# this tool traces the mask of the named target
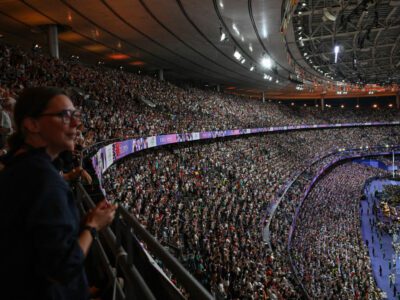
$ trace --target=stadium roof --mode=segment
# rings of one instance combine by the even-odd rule
[[[60,55],[66,57],[79,57],[80,61],[118,66],[135,71],[143,69],[149,71],[163,69],[165,77],[170,77],[195,80],[211,85],[221,84],[225,89],[240,93],[259,94],[262,90],[270,97],[319,97],[371,95],[371,91],[383,94],[396,94],[399,81],[400,47],[400,2],[392,0],[326,0],[322,1],[310,0],[293,1],[271,0],[199,0],[195,1],[173,0],[164,1],[156,0],[100,0],[71,1],[61,0],[46,1],[38,0],[0,0],[0,32],[6,42],[28,47],[37,44],[46,49],[46,25],[56,23],[59,27]],[[335,63],[334,46],[338,46],[337,62]],[[366,85],[380,83],[386,86]]]

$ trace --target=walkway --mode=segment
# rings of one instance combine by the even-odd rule
[[[375,227],[376,222],[376,218],[373,214],[372,208],[375,200],[377,206],[379,201],[374,197],[376,189],[381,192],[384,185],[400,185],[400,182],[385,180],[377,180],[370,183],[370,184],[367,188],[366,186],[365,193],[368,199],[361,202],[362,228],[362,236],[369,249],[369,254],[371,261],[374,277],[378,287],[387,294],[385,299],[400,300],[400,258],[395,258],[392,243],[392,237],[388,234],[384,232],[380,233],[379,229]],[[395,272],[395,285],[390,284],[389,275]],[[397,264],[393,264],[395,260]]]

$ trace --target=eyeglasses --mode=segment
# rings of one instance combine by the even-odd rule
[[[55,113],[44,113],[39,115],[39,117],[46,116],[55,116],[61,118],[64,124],[70,124],[72,118],[79,123],[81,122],[82,116],[81,112],[78,110],[73,110],[68,109]]]

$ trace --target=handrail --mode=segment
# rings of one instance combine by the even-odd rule
[[[267,219],[267,223],[265,227],[264,225],[263,232],[263,239],[265,243],[266,241],[268,245],[271,250],[271,245],[269,237],[270,237],[270,225],[277,209],[279,205],[283,199],[286,195],[288,191],[297,180],[304,172],[315,164],[328,157],[337,153],[339,152],[336,150],[314,160],[308,165],[304,167],[302,171],[297,173],[293,178],[287,185],[284,189],[284,191],[281,196],[268,207],[267,212],[270,215],[264,217],[264,220]],[[268,238],[265,237],[264,234],[268,236]]]
[[[176,277],[179,281],[179,283],[191,293],[191,298],[196,299],[214,299],[211,295],[189,272],[180,264],[178,260],[167,251],[165,249],[140,223],[137,219],[133,216],[123,207],[118,207],[119,211],[122,217],[133,229],[138,236],[143,239],[149,249],[157,256],[162,259],[163,263]]]
[[[181,265],[179,261],[166,250],[138,221],[135,217],[130,214],[126,209],[121,206],[119,206],[117,210],[117,214],[132,228],[135,234],[143,240],[149,250],[157,257],[161,259],[163,263],[174,275],[178,280],[179,284],[183,286],[193,299],[206,300],[210,300],[214,299],[210,293]],[[146,299],[156,299],[137,269],[129,264],[127,254],[123,248],[117,246],[117,240],[113,232],[110,228],[108,228],[100,232],[108,245],[112,251],[114,256],[119,257],[119,264],[125,276],[129,277],[131,282],[137,282],[142,291],[146,295]],[[84,202],[92,209],[95,205],[80,182],[77,187],[82,194]]]
[[[136,284],[142,293],[143,299],[155,300],[155,297],[135,266],[130,265],[127,259],[127,255],[125,251],[122,247],[118,247],[115,235],[110,228],[106,228],[100,232],[100,233],[103,238],[115,257],[118,257],[118,264],[121,268],[121,270],[127,280],[134,285]],[[94,203],[82,185],[79,181],[76,186],[79,191],[79,193],[82,197],[81,201],[82,200],[90,209],[95,207]],[[132,290],[128,288],[127,299],[135,298]]]

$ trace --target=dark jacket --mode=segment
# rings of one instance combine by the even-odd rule
[[[8,161],[6,167],[0,174],[0,193],[1,209],[0,218],[1,238],[0,269],[3,277],[0,283],[2,295],[13,295],[6,299],[55,299],[59,300],[68,299],[88,299],[88,286],[84,268],[84,255],[77,241],[79,233],[79,217],[71,190],[53,166],[50,158],[43,149],[35,149],[19,155]]]

